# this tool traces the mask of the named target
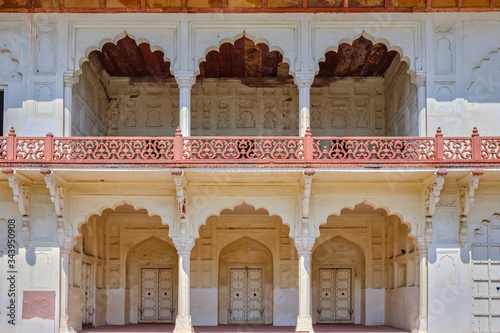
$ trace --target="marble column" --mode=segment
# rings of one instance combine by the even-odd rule
[[[196,76],[192,73],[176,73],[174,77],[175,77],[179,90],[179,125],[181,130],[182,136],[186,137],[191,136],[190,129],[191,131],[191,88],[196,80]]]
[[[418,321],[416,327],[413,331],[415,333],[428,333],[428,248],[425,246],[420,246],[418,250],[420,262],[419,265],[420,270],[419,275],[419,315]]]
[[[315,74],[307,72],[309,73],[296,73],[294,79],[294,83],[298,86],[299,92],[299,136],[305,136],[306,131],[310,126],[310,92],[311,86],[314,80]]]
[[[313,333],[314,331],[312,325],[312,306],[311,283],[311,253],[315,240],[314,238],[297,238],[295,241],[295,245],[297,249],[299,258],[298,264],[299,292],[299,310],[295,332],[306,332]]]
[[[191,319],[190,310],[190,257],[191,251],[194,245],[194,239],[174,239],[174,244],[177,250],[179,262],[178,263],[178,309],[175,324],[174,333],[189,333],[194,332]]]
[[[63,124],[63,135],[67,137],[71,135],[72,123],[71,119],[72,99],[72,89],[74,84],[76,83],[73,72],[66,72],[63,74],[64,90],[64,101]]]
[[[60,249],[60,310],[60,314],[59,333],[76,333],[76,331],[69,322],[69,311],[68,313],[69,305],[69,285],[70,263],[69,265],[70,248],[69,248],[72,244],[68,246],[62,247]]]
[[[415,74],[411,77],[412,83],[417,86],[417,96],[418,118],[418,136],[425,137],[428,135],[427,130],[427,105],[426,100],[427,102],[426,93],[426,77],[425,73],[418,73],[420,74]]]

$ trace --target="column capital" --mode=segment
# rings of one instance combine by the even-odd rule
[[[298,254],[310,254],[315,243],[315,238],[297,238],[293,241],[295,241],[295,246],[297,250]]]
[[[65,72],[64,71],[63,76],[64,87],[73,87],[73,85],[77,83],[78,80],[76,78],[73,72]]]
[[[190,72],[180,72],[178,73],[174,73],[174,77],[177,83],[179,88],[191,88],[192,86],[196,81],[196,76],[194,73]]]
[[[173,241],[174,245],[176,248],[179,255],[184,254],[190,254],[193,247],[194,247],[195,243],[195,242],[194,238],[174,238]]]
[[[412,72],[410,78],[412,83],[416,85],[417,87],[421,87],[426,85],[426,73],[424,72]]]
[[[294,79],[294,83],[299,87],[297,88],[301,88],[305,87],[310,88],[313,82],[315,77],[315,73],[313,72],[297,72],[299,73],[295,73]]]

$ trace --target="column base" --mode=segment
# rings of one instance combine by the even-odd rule
[[[417,320],[416,326],[415,327],[412,331],[412,333],[426,333],[428,332],[427,323],[427,319],[419,316],[419,317]]]
[[[59,332],[60,333],[77,333],[77,332],[73,327],[69,326],[70,327],[60,327]]]
[[[194,329],[192,325],[191,316],[189,315],[177,315],[175,322],[175,327],[173,333],[195,333]]]
[[[298,316],[297,321],[297,325],[295,331],[296,333],[301,332],[314,333],[314,331],[312,325],[312,318],[309,316]]]

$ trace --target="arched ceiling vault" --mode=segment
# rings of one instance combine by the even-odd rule
[[[289,73],[289,65],[283,61],[283,55],[278,51],[270,51],[269,46],[263,43],[256,44],[250,39],[244,36],[235,41],[234,44],[228,42],[221,45],[218,50],[213,50],[207,53],[204,61],[200,62],[200,72],[199,76],[203,78],[252,78],[275,77],[288,77]]]
[[[352,44],[344,43],[340,44],[337,51],[328,51],[325,55],[325,60],[319,63],[319,71],[316,77],[333,77],[337,78],[348,77],[383,77],[385,73],[395,59],[398,54],[396,51],[388,51],[387,46],[381,43],[374,44],[368,39],[363,36],[361,36],[352,42]]]
[[[109,76],[116,77],[147,78],[147,77],[162,78],[172,77],[170,70],[170,62],[164,60],[164,53],[161,51],[152,51],[151,46],[147,43],[142,43],[138,45],[134,39],[127,35],[115,44],[111,42],[104,44],[101,51],[96,50],[90,53],[89,58],[96,66],[106,71]]]

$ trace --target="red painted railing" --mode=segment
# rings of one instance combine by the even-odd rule
[[[407,137],[368,137],[364,138],[334,137],[312,137],[309,129],[304,137],[182,137],[179,129],[174,137],[166,138],[154,137],[146,138],[124,137],[64,137],[56,138],[49,134],[45,137],[17,137],[12,129],[7,137],[0,137],[0,166],[29,165],[96,165],[131,166],[153,164],[172,166],[229,165],[250,166],[254,165],[269,166],[273,165],[302,167],[307,166],[371,166],[382,167],[411,165],[416,166],[500,166],[500,137],[480,137],[476,128],[471,137],[443,137],[440,128],[433,138]]]

